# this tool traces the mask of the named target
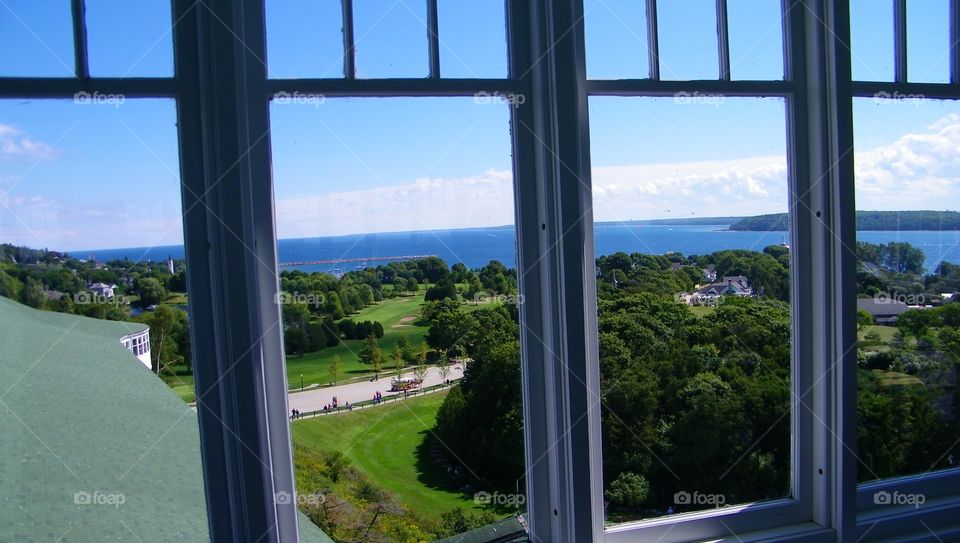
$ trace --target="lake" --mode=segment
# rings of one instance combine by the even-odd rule
[[[340,236],[278,240],[278,258],[281,263],[341,259],[358,259],[348,263],[296,266],[305,271],[345,272],[386,263],[383,257],[402,256],[436,255],[450,264],[462,262],[471,268],[477,268],[492,260],[498,260],[510,267],[515,267],[516,244],[513,226]],[[596,223],[595,228],[596,255],[610,254],[618,251],[663,254],[673,251],[686,255],[710,253],[726,249],[741,249],[760,250],[769,245],[778,245],[785,241],[785,232],[730,231],[725,224],[711,225],[654,225],[630,223]],[[897,241],[908,242],[922,250],[926,256],[926,268],[929,273],[941,260],[960,264],[960,231],[860,231],[858,240],[874,243]],[[121,259],[163,261],[170,255],[178,259],[183,257],[183,246],[162,247],[74,251],[70,255],[79,258],[95,257],[98,261]]]

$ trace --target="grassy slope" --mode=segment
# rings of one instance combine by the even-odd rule
[[[384,370],[389,371],[392,367],[390,356],[400,336],[406,334],[417,349],[427,331],[427,327],[416,326],[413,319],[406,323],[400,321],[405,317],[416,317],[423,302],[423,294],[415,296],[407,296],[385,300],[362,310],[358,313],[350,316],[353,321],[373,320],[381,322],[384,328],[384,337],[378,341],[385,355]],[[335,347],[329,347],[317,352],[305,354],[301,357],[287,357],[287,372],[290,389],[298,389],[300,385],[300,376],[302,373],[305,386],[315,383],[326,385],[331,381],[329,367],[334,355],[339,354],[341,358],[342,374],[338,379],[341,381],[369,373],[371,368],[359,362],[357,355],[362,347],[363,340],[348,340]]]
[[[444,475],[428,460],[429,452],[421,446],[434,424],[437,411],[446,395],[442,392],[381,407],[339,415],[301,421],[292,425],[294,442],[299,445],[343,452],[356,467],[377,484],[394,494],[408,507],[426,518],[437,519],[441,513],[458,506],[471,510],[480,510],[481,506],[475,504],[472,495],[440,488]]]

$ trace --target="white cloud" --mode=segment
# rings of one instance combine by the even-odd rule
[[[276,205],[278,238],[291,238],[378,232],[440,229],[510,224],[514,221],[512,182],[510,171],[490,170],[480,175],[457,179],[421,178],[406,184],[291,198],[278,198]]]
[[[21,130],[9,124],[0,124],[0,157],[15,158],[19,158],[23,157],[37,160],[42,159],[50,159],[54,158],[55,154],[51,146],[45,143],[36,140],[28,136]]]
[[[855,154],[855,161],[857,209],[883,210],[922,209],[945,210],[957,210],[960,206],[960,115],[951,114],[930,125],[924,133],[903,135],[893,143]]]
[[[514,222],[512,173],[506,170],[489,170],[481,174],[460,178],[424,177],[399,185],[294,197],[279,194],[275,206],[280,239],[376,232],[422,230],[502,225]],[[749,215],[784,211],[787,207],[786,158],[769,156],[740,159],[639,165],[597,166],[593,173],[594,218],[601,221],[641,219]],[[112,201],[89,205],[60,201],[49,196],[5,195],[0,190],[0,237],[3,241],[68,250],[107,247],[132,247],[180,243],[182,232],[179,203],[127,202],[121,194]],[[960,115],[949,115],[919,133],[904,135],[890,144],[856,153],[857,209],[960,209]],[[21,143],[24,137],[14,126],[0,124],[0,145],[11,140]],[[23,152],[31,147],[16,143]]]
[[[112,201],[94,205],[69,202],[44,196],[13,196],[0,193],[0,240],[13,244],[64,250],[137,247],[178,244],[182,242],[182,227],[179,205],[167,205],[157,202]]]

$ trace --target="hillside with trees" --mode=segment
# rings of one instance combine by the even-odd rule
[[[960,230],[960,212],[952,211],[856,211],[856,229],[863,231],[931,231]],[[743,218],[730,225],[729,229],[737,231],[789,231],[788,215],[784,213],[777,213]]]

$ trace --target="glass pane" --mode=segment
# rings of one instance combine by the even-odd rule
[[[354,24],[357,78],[396,78],[425,77],[429,74],[426,2],[399,2],[392,0],[354,0]]]
[[[858,99],[854,102],[857,230],[857,255],[858,391],[858,480],[862,482],[891,477],[919,474],[955,466],[960,459],[960,405],[957,382],[960,365],[960,210],[960,186],[955,149],[960,140],[960,103],[911,99],[889,100]],[[899,504],[896,493],[891,504]]]
[[[300,509],[337,541],[432,541],[500,520],[504,530],[523,532],[516,515],[525,511],[524,472],[515,241],[508,105],[493,99],[328,99],[315,107],[274,101],[271,107],[278,247],[290,409]]]
[[[440,45],[441,75],[445,78],[507,78],[507,65],[505,3],[503,0],[438,0],[438,21]]]
[[[731,78],[739,80],[779,80],[784,78],[783,57],[783,23],[780,3],[767,0],[728,0],[728,12]]]
[[[649,62],[646,9],[644,0],[593,0],[584,3],[584,19],[588,77],[592,79],[645,79],[649,77]]]
[[[98,541],[163,540],[174,534],[201,540],[208,533],[196,414],[186,403],[194,400],[184,274],[175,104],[171,101],[147,100],[112,102],[0,101],[0,297],[0,434],[0,486],[5,497],[0,503],[0,541]]]
[[[266,9],[268,77],[273,78],[339,78],[344,76],[343,55],[342,13],[340,0],[267,0]]]
[[[790,496],[791,490],[791,375],[790,256],[787,213],[788,197],[784,100],[777,99],[730,99],[702,96],[682,98],[594,98],[590,101],[602,408],[603,464],[607,522],[621,522]]]
[[[89,57],[89,69],[92,76],[109,77],[169,77],[173,75],[173,55],[171,17],[171,2],[167,0],[156,0],[132,2],[123,0],[86,0],[86,17]]]
[[[657,0],[658,27],[661,79],[670,80],[719,79],[719,70],[716,9],[715,0],[687,0],[680,2],[669,0]]]
[[[893,2],[884,0],[850,0],[851,49],[852,75],[853,80],[866,81],[894,81],[894,25]]]
[[[69,0],[8,0],[0,5],[0,50],[5,52],[0,57],[0,76],[15,77],[71,77],[75,73],[73,46],[71,4]]]
[[[949,28],[950,13],[949,0],[907,0],[908,46],[908,80],[912,82],[922,82],[945,83],[949,82],[949,49],[950,45]]]

